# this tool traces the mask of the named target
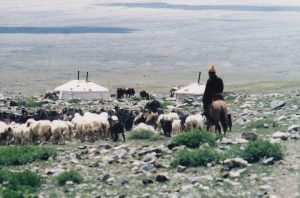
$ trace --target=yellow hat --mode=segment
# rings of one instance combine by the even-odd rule
[[[216,72],[215,67],[214,65],[211,65],[208,71],[210,73],[215,73]]]

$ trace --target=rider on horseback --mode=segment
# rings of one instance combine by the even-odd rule
[[[224,87],[223,82],[223,80],[219,77],[216,74],[215,66],[213,65],[208,69],[209,78],[207,81],[205,91],[203,95],[203,108],[205,117],[209,120],[210,119],[209,112],[209,108],[213,100],[218,99],[224,100],[222,95]]]

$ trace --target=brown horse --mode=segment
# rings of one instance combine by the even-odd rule
[[[209,123],[207,127],[208,129],[210,128],[210,124],[215,125],[215,131],[218,131],[220,135],[221,131],[221,128],[219,123],[221,122],[222,127],[225,134],[226,136],[227,128],[227,106],[224,100],[216,100],[212,102],[210,106],[209,113],[211,119],[211,123]]]

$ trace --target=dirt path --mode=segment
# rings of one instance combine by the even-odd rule
[[[300,152],[299,141],[288,140],[290,141],[285,144],[286,149],[285,154],[286,152],[285,160],[279,165],[275,168],[273,174],[276,178],[274,182],[273,186],[276,191],[273,193],[278,196],[276,197],[288,198],[286,197],[293,198],[299,198],[300,196]]]

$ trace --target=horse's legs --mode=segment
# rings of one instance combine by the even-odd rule
[[[221,134],[221,128],[219,124],[220,123],[215,123],[215,132],[217,132],[218,130],[219,134]]]

